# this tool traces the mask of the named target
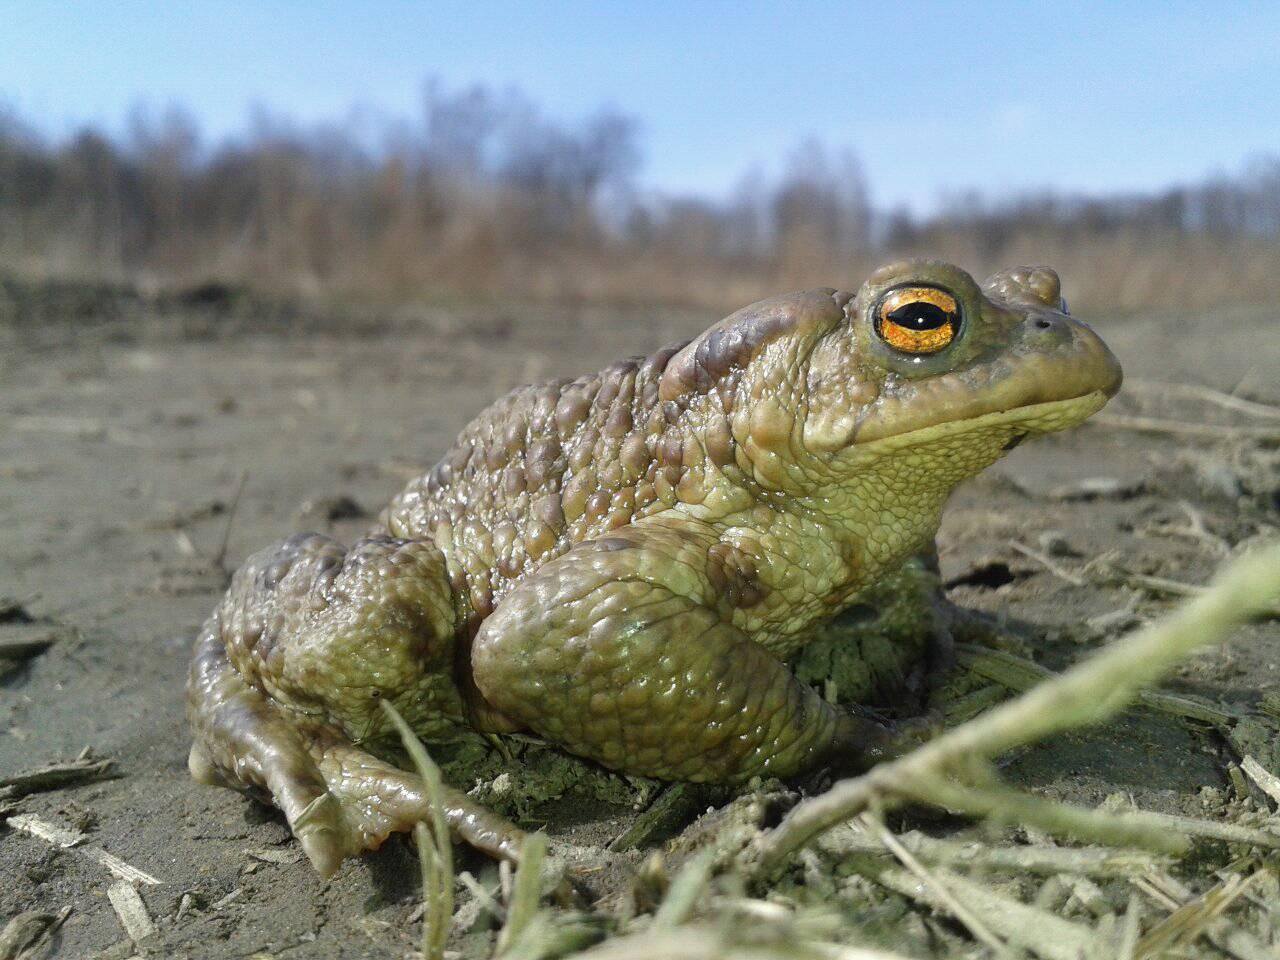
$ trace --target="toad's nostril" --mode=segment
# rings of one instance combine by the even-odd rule
[[[1043,330],[1047,330],[1052,328],[1054,324],[1050,319],[1041,317],[1035,320],[1034,325],[1037,329]]]

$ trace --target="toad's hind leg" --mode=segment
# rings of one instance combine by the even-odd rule
[[[188,764],[196,780],[263,793],[281,809],[317,871],[330,875],[344,857],[379,846],[388,835],[430,818],[423,781],[363,750],[353,740],[352,727],[368,731],[382,698],[392,700],[421,727],[441,708],[440,693],[404,682],[405,655],[429,666],[431,641],[422,639],[423,625],[410,612],[420,609],[426,546],[391,540],[364,541],[348,551],[325,537],[295,538],[251,559],[237,574],[223,602],[204,627],[197,642],[188,682],[188,714],[195,737]],[[446,787],[443,802],[446,822],[461,839],[496,856],[515,859],[522,832],[457,791]],[[332,681],[311,700],[297,700],[308,678]],[[378,656],[362,670],[357,661],[371,650]]]
[[[792,776],[827,761],[860,765],[878,760],[892,744],[892,734],[877,724],[839,712],[797,679],[780,659],[732,623],[732,612],[712,576],[711,558],[719,541],[716,532],[690,517],[625,525],[601,539],[585,541],[537,570],[508,593],[482,625],[471,650],[475,681],[489,704],[570,751],[629,774],[690,781],[743,781],[755,775]]]
[[[377,758],[328,730],[299,728],[283,715],[278,707],[244,682],[228,661],[214,630],[208,624],[201,636],[192,666],[190,715],[196,736],[187,761],[192,775],[199,782],[265,793],[284,814],[312,864],[323,875],[331,875],[345,857],[378,847],[391,833],[410,830],[418,822],[430,822],[430,809],[421,779]],[[516,861],[524,832],[454,788],[444,786],[442,801],[446,822],[459,839],[495,857]]]

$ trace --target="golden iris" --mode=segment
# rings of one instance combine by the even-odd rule
[[[937,352],[950,344],[956,335],[959,318],[958,304],[952,295],[938,288],[925,286],[902,287],[889,292],[878,306],[876,328],[882,339],[893,348],[910,354],[927,354]]]

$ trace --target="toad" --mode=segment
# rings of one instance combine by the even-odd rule
[[[880,268],[855,293],[823,288],[768,299],[742,309],[693,338],[582,377],[518,388],[473,419],[439,463],[396,496],[366,537],[348,546],[316,533],[296,536],[249,557],[199,634],[188,686],[188,713],[195,735],[188,766],[197,780],[261,792],[281,809],[314,866],[323,873],[426,817],[424,784],[388,759],[395,736],[381,703],[391,703],[427,743],[465,733],[530,733],[612,770],[666,780],[740,782],[759,775],[790,777],[832,761],[873,761],[894,735],[878,724],[837,707],[795,676],[787,664],[820,628],[931,545],[948,494],[1023,439],[1072,427],[1101,408],[1122,383],[1118,362],[1091,328],[1068,314],[1056,273],[1045,267],[1013,269],[978,285],[964,270],[941,262],[911,259]],[[520,831],[458,791],[446,789],[446,820],[461,838],[500,857],[517,855]]]

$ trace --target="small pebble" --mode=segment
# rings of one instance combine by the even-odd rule
[[[1041,551],[1051,556],[1064,557],[1073,557],[1080,555],[1071,545],[1062,530],[1049,530],[1038,535],[1037,542]]]

